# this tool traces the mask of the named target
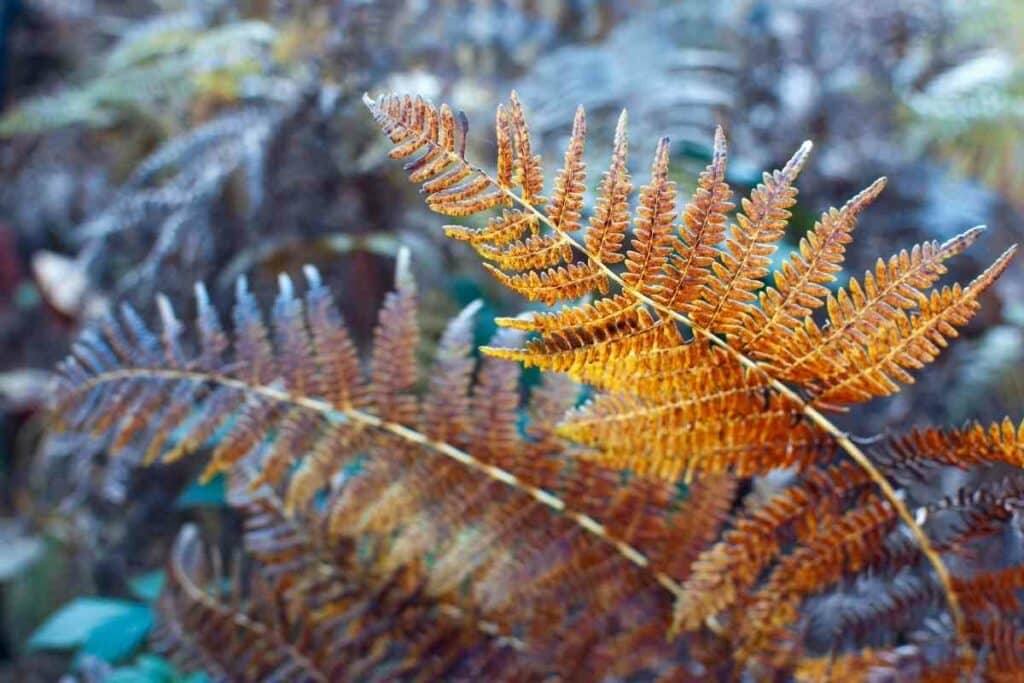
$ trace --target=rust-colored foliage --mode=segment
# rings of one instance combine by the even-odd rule
[[[835,287],[858,216],[884,189],[883,177],[838,209],[828,209],[774,274],[769,267],[796,201],[795,181],[812,148],[806,142],[780,170],[765,174],[730,224],[732,193],[725,180],[726,144],[721,128],[716,133],[712,158],[688,204],[681,208],[668,169],[668,140],[659,142],[648,183],[639,192],[629,236],[630,193],[624,113],[616,131],[610,167],[599,186],[594,216],[581,236],[506,176],[489,174],[464,159],[465,144],[442,149],[426,122],[442,111],[417,97],[387,95],[365,103],[397,147],[392,154],[416,169],[423,157],[448,159],[438,172],[459,169],[460,181],[437,194],[429,177],[420,176],[431,209],[450,216],[466,216],[497,205],[531,231],[530,243],[544,246],[534,268],[521,252],[513,272],[488,252],[489,228],[473,233],[473,245],[500,281],[530,299],[565,304],[557,311],[499,320],[499,324],[535,334],[517,349],[487,347],[485,354],[561,372],[598,389],[595,396],[563,419],[557,433],[580,446],[579,455],[607,466],[670,481],[723,472],[745,477],[788,466],[802,471],[798,484],[746,515],[699,557],[677,597],[674,628],[688,630],[739,619],[728,637],[736,660],[769,668],[790,666],[803,654],[801,605],[863,571],[921,571],[922,558],[936,571],[906,603],[924,603],[941,594],[954,618],[952,639],[961,650],[978,619],[978,600],[991,604],[1010,579],[969,580],[951,575],[944,556],[963,553],[1006,523],[993,496],[963,496],[962,524],[932,541],[906,505],[887,479],[932,464],[965,467],[999,461],[1019,465],[1023,431],[1011,423],[949,431],[923,430],[889,440],[878,452],[878,465],[823,414],[894,393],[937,354],[977,310],[979,297],[1009,264],[1014,246],[969,284],[934,287],[946,270],[942,262],[969,247],[981,233],[978,227],[942,244],[929,242],[882,260],[860,280]],[[585,118],[578,110],[556,196],[562,196],[565,176],[580,181]],[[888,655],[866,651],[836,667],[859,666],[865,672]],[[498,144],[498,168],[517,166],[517,147]],[[953,666],[962,653],[917,664],[919,672]],[[520,102],[513,93],[517,135],[527,135]],[[447,234],[466,235],[465,229],[448,226]],[[845,453],[854,463],[830,464]]]
[[[1012,424],[910,432],[879,444],[866,456],[820,412],[887,394],[936,353],[976,309],[978,296],[1007,264],[1009,252],[971,284],[927,291],[942,273],[942,261],[965,248],[977,233],[900,255],[832,293],[856,217],[883,187],[879,181],[838,210],[828,210],[766,288],[762,282],[795,200],[794,181],[810,150],[806,144],[782,170],[767,175],[730,226],[724,134],[690,204],[681,207],[668,172],[668,143],[661,144],[632,222],[624,115],[592,218],[582,226],[584,114],[577,113],[566,158],[548,200],[520,102],[514,97],[496,116],[498,161],[492,176],[465,160],[465,119],[415,98],[391,97],[367,101],[432,208],[454,217],[496,211],[479,230],[449,225],[445,231],[493,261],[500,280],[531,298],[551,303],[590,297],[532,317],[506,319],[479,363],[471,355],[473,304],[449,323],[427,382],[417,366],[416,288],[404,253],[399,256],[395,289],[383,306],[366,370],[316,270],[306,268],[303,294],[284,276],[268,323],[243,279],[237,288],[231,331],[225,332],[202,287],[197,287],[197,341],[189,341],[169,302],[160,300],[161,332],[155,333],[128,307],[84,335],[65,364],[56,419],[63,430],[105,436],[113,453],[133,452],[159,463],[211,446],[207,475],[223,471],[246,525],[244,572],[225,584],[190,530],[184,533],[171,558],[158,645],[229,680],[788,680],[947,680],[957,672],[1008,680],[1022,673],[1018,566],[986,566],[979,560],[1011,525],[1024,480],[1015,476],[911,509],[889,484],[932,467],[1019,464],[1024,432]],[[788,467],[792,481],[747,497],[743,479]],[[520,405],[519,360],[547,371],[527,406]],[[578,381],[596,388],[593,397],[577,407]]]

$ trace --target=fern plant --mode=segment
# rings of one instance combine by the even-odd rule
[[[715,154],[677,228],[675,188],[668,176],[668,141],[659,143],[651,182],[641,190],[628,250],[631,187],[624,116],[593,216],[582,236],[584,115],[578,112],[566,160],[548,202],[520,103],[514,96],[497,114],[498,170],[489,175],[464,159],[465,124],[448,108],[393,95],[368,103],[435,210],[458,217],[500,208],[483,228],[447,227],[493,262],[492,272],[512,289],[545,303],[591,297],[552,312],[506,319],[474,373],[470,307],[449,324],[425,390],[418,391],[416,293],[404,252],[374,337],[368,375],[317,271],[307,268],[304,295],[282,276],[269,327],[243,278],[237,285],[232,334],[225,332],[202,286],[197,287],[197,342],[188,342],[168,300],[158,299],[162,331],[154,333],[130,307],[85,333],[64,366],[56,423],[66,431],[106,436],[110,451],[166,462],[213,443],[204,477],[223,471],[246,524],[245,551],[231,578],[187,529],[172,554],[157,644],[225,680],[389,680],[486,679],[726,680],[746,673],[757,678],[946,680],[958,674],[1010,680],[1021,674],[1019,566],[990,566],[978,560],[1011,523],[1022,480],[1016,475],[913,508],[891,482],[908,482],[932,466],[1018,465],[1024,455],[1024,425],[915,430],[862,451],[825,413],[891,393],[955,334],[1012,255],[1008,252],[973,282],[924,292],[943,274],[943,261],[968,247],[979,231],[901,254],[831,294],[856,216],[881,190],[882,181],[823,217],[766,289],[761,282],[795,196],[794,181],[811,147],[806,144],[782,170],[766,175],[730,228],[724,135],[716,136]],[[544,380],[520,415],[519,361],[542,367]],[[750,478],[790,467],[791,481],[760,479],[748,494]],[[597,391],[578,408],[576,380]],[[812,313],[824,307],[830,323],[816,323]]]

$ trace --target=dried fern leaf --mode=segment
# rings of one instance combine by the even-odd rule
[[[399,260],[396,288],[381,311],[367,379],[360,370],[350,339],[316,272],[307,268],[309,289],[303,298],[284,277],[268,325],[243,284],[233,318],[243,337],[228,354],[228,339],[200,288],[198,356],[190,360],[171,310],[161,315],[169,333],[152,335],[131,312],[85,333],[66,364],[58,411],[68,429],[105,424],[104,433],[129,447],[152,452],[151,436],[161,441],[156,457],[178,457],[212,442],[216,448],[207,472],[227,472],[234,481],[232,499],[265,499],[269,490],[277,502],[259,518],[280,517],[269,536],[252,535],[260,561],[294,599],[322,606],[330,624],[345,606],[360,604],[365,614],[350,627],[370,632],[384,627],[415,654],[420,640],[399,628],[408,607],[458,640],[451,652],[476,651],[478,640],[525,671],[560,674],[583,671],[578,662],[606,642],[616,641],[630,653],[616,661],[616,670],[637,671],[677,657],[686,642],[665,642],[674,596],[694,557],[724,520],[735,481],[728,476],[696,485],[690,498],[681,499],[673,486],[640,478],[626,481],[615,470],[564,456],[565,443],[553,433],[556,417],[547,414],[528,435],[520,429],[518,365],[495,357],[487,358],[475,374],[469,352],[473,305],[453,322],[441,345],[431,393],[422,402],[415,391],[415,290],[404,254]],[[571,405],[574,393],[554,384],[533,410]],[[149,420],[137,420],[123,406],[154,402],[161,406]],[[387,612],[394,581],[401,581],[403,608]],[[494,348],[517,344],[520,331],[501,330]],[[572,635],[557,643],[546,636],[553,627]],[[356,658],[358,667],[384,666],[380,660]],[[304,523],[310,530],[303,536],[293,529]],[[242,353],[249,363],[236,363],[234,353]]]
[[[737,420],[717,415],[717,431],[665,429],[641,448],[628,436],[588,431],[579,434],[606,464],[669,479],[697,470],[755,473],[795,463],[806,466],[830,458],[837,445],[865,470],[910,530],[942,583],[961,641],[965,624],[944,562],[895,490],[859,447],[821,412],[892,392],[938,353],[946,338],[975,311],[977,294],[1003,269],[1013,249],[968,288],[952,288],[927,296],[924,291],[945,271],[943,261],[965,249],[978,236],[975,229],[942,245],[929,243],[900,254],[834,296],[825,287],[837,276],[856,214],[881,191],[881,180],[836,212],[828,212],[807,237],[799,253],[776,274],[775,287],[759,294],[796,199],[794,182],[809,153],[811,143],[805,143],[782,169],[767,175],[742,206],[723,249],[714,249],[730,194],[724,182],[724,136],[717,135],[713,158],[690,205],[683,212],[683,240],[670,234],[675,212],[675,190],[668,176],[668,141],[659,143],[650,180],[640,194],[630,249],[621,254],[620,226],[625,208],[625,125],[617,131],[612,166],[600,189],[597,221],[579,242],[507,181],[507,127],[523,131],[521,103],[513,96],[516,125],[505,123],[499,110],[497,180],[482,173],[505,199],[536,217],[542,235],[546,229],[589,259],[585,264],[508,275],[489,267],[502,283],[531,299],[551,303],[592,293],[599,299],[618,295],[637,304],[615,301],[620,326],[546,329],[521,352],[498,351],[502,357],[566,371],[577,380],[631,394],[629,371],[615,370],[615,364],[643,365],[643,356],[697,360],[715,357],[685,352],[674,357],[670,338],[647,336],[632,323],[633,310],[646,311],[651,329],[683,323],[700,340],[721,349],[731,374],[740,372],[760,376],[766,397],[757,413]],[[716,374],[680,372],[649,373],[643,385],[644,411],[671,415],[683,377],[712,384]],[[429,137],[429,131],[397,116],[405,99],[386,96],[376,101],[363,99],[387,132],[403,126],[403,135]],[[811,315],[825,301],[830,325],[822,329]],[[580,316],[606,318],[596,302]],[[580,143],[579,126],[575,126],[569,160]],[[627,265],[621,274],[608,267],[622,256]],[[680,334],[676,347],[693,344]],[[715,396],[714,385],[696,391]],[[659,378],[666,378],[666,391],[659,391]],[[557,322],[578,321],[571,313]]]

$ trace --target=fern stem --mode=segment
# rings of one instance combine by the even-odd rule
[[[809,421],[831,436],[855,463],[863,469],[894,508],[900,518],[910,530],[921,552],[932,567],[942,586],[945,599],[954,623],[958,643],[962,648],[967,649],[964,616],[948,568],[926,534],[888,480],[861,449],[836,425],[789,386],[773,376],[765,366],[743,354],[715,333],[696,324],[686,315],[661,304],[630,286],[615,272],[570,235],[558,227],[541,211],[508,188],[503,187],[480,168],[472,166],[473,170],[487,177],[506,195],[556,232],[567,243],[593,262],[625,292],[662,314],[682,324],[728,353],[744,368],[764,376],[769,386],[795,404]]]
[[[683,590],[679,582],[664,572],[653,570],[649,558],[638,549],[609,533],[605,526],[591,516],[569,509],[563,500],[545,490],[522,482],[510,472],[482,461],[472,455],[445,442],[433,440],[421,432],[401,424],[384,420],[373,414],[354,408],[341,409],[326,401],[293,394],[271,386],[256,385],[228,376],[194,371],[147,368],[132,368],[111,371],[99,374],[76,386],[72,395],[87,392],[101,384],[138,378],[214,384],[265,398],[278,403],[288,404],[318,413],[326,419],[340,421],[350,420],[371,428],[384,431],[453,460],[492,479],[528,495],[540,504],[571,520],[583,530],[611,546],[629,562],[651,573],[658,584],[678,599]]]

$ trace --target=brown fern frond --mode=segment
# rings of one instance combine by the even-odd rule
[[[271,588],[308,607],[318,632],[349,633],[361,644],[396,642],[414,659],[425,655],[417,648],[428,631],[453,638],[451,667],[464,660],[454,652],[494,651],[510,670],[560,674],[594,671],[579,663],[611,641],[628,648],[628,655],[616,650],[615,671],[640,671],[680,657],[687,641],[665,642],[674,597],[694,557],[723,522],[736,481],[729,477],[698,483],[684,500],[672,485],[639,478],[624,480],[617,471],[564,455],[565,443],[553,433],[555,417],[547,414],[528,434],[520,429],[518,365],[491,356],[482,363],[472,390],[469,339],[473,306],[455,320],[443,338],[431,387],[436,394],[421,401],[415,390],[415,288],[403,253],[393,293],[381,310],[368,380],[352,362],[350,341],[315,271],[307,270],[311,290],[301,299],[285,277],[268,326],[258,320],[259,309],[243,285],[234,318],[249,340],[245,352],[262,370],[238,364],[218,340],[227,338],[207,301],[200,300],[201,353],[190,360],[171,315],[162,316],[174,334],[152,335],[134,313],[107,321],[101,334],[89,330],[67,363],[57,412],[68,429],[106,423],[106,435],[147,451],[153,427],[171,431],[178,444],[164,436],[164,455],[184,453],[214,441],[214,453],[231,452],[206,470],[230,473],[235,499],[263,500],[268,490],[277,501],[257,519],[278,519],[272,529],[251,536],[253,550],[269,575],[283,578]],[[535,402],[533,411],[569,407],[574,394],[556,382]],[[154,391],[164,412],[139,422],[124,408]],[[345,650],[355,669],[384,665],[381,651],[368,659]],[[501,330],[495,347],[517,342],[520,332]],[[556,642],[547,637],[553,627],[572,635]],[[330,340],[340,344],[341,359],[330,354]],[[355,371],[347,387],[337,385]]]
[[[879,557],[884,548],[881,541],[896,522],[896,514],[885,500],[875,497],[856,509],[846,513],[824,528],[811,540],[780,561],[764,584],[753,596],[740,629],[740,643],[735,655],[742,661],[771,649],[771,641],[778,638],[798,617],[798,608],[804,599],[827,588],[848,574],[855,574]]]
[[[879,450],[886,468],[896,471],[920,472],[926,465],[933,464],[963,468],[992,463],[1004,463],[1020,467],[1024,460],[1024,420],[1017,426],[1008,417],[1000,422],[986,426],[975,421],[959,429],[944,429],[932,428],[916,429],[904,435],[888,439]]]
[[[416,291],[408,263],[408,252],[402,251],[396,271],[395,291],[388,294],[380,313],[379,324],[375,331],[371,366],[372,370],[370,388],[371,401],[381,418],[386,421],[411,426],[416,424],[419,408],[417,399],[413,392],[417,383],[418,366],[416,356],[419,328],[416,318]]]
[[[295,623],[282,619],[277,606],[265,587],[256,582],[250,595],[244,595],[238,574],[230,587],[224,588],[224,577],[217,575],[216,567],[207,556],[194,527],[188,526],[179,533],[168,560],[166,586],[157,605],[158,623],[154,639],[157,649],[168,654],[181,668],[206,670],[219,680],[260,681],[276,678],[312,681],[329,681],[332,673],[302,653],[301,648],[325,647],[323,636],[311,628],[292,633]]]
[[[1005,569],[982,572],[969,577],[955,579],[954,587],[960,595],[962,603],[968,611],[985,613],[997,610],[1007,614],[1019,613],[1021,607],[1020,592],[1024,587],[1024,567],[1015,566]]]
[[[473,347],[473,322],[482,304],[479,299],[466,307],[449,322],[438,344],[434,368],[423,404],[422,431],[431,439],[442,442],[464,445],[470,432],[470,392],[475,364],[471,355]]]
[[[851,491],[861,490],[870,481],[862,471],[847,462],[810,475],[804,484],[787,488],[762,507],[739,519],[723,536],[720,542],[708,548],[697,560],[676,604],[675,621],[677,627],[687,630],[697,629],[708,619],[732,606],[745,597],[764,569],[781,554],[783,542],[789,538],[808,539],[818,532],[820,518],[827,518],[825,511],[835,512]]]
[[[541,384],[535,388],[531,394],[528,410],[530,419],[526,428],[526,434],[536,440],[541,448],[557,450],[561,443],[556,434],[556,429],[563,416],[576,404],[579,393],[579,386],[564,373],[547,373],[542,376]]]

